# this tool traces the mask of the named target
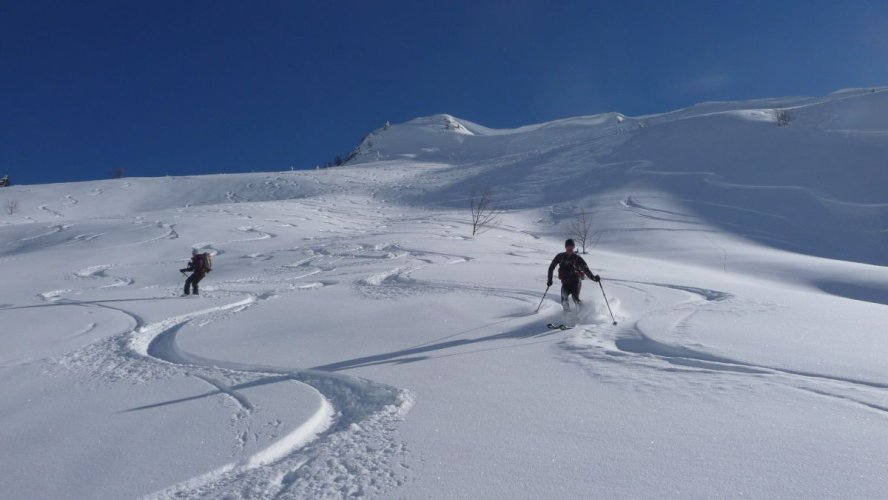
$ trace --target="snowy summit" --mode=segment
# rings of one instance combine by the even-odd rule
[[[884,498],[888,449],[888,334],[888,89],[850,89],[822,97],[708,103],[659,115],[630,117],[617,113],[572,118],[507,130],[492,129],[446,114],[380,127],[359,143],[345,166],[316,171],[128,179],[63,184],[0,187],[0,333],[0,469],[7,498],[738,498]],[[590,271],[578,285],[583,307],[562,311],[558,274],[547,293],[547,270],[570,237]],[[471,209],[486,193],[489,219],[473,233]],[[181,296],[189,272],[204,273],[197,295]]]

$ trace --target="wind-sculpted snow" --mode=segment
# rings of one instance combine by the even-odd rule
[[[888,263],[888,241],[883,237],[888,217],[888,200],[882,187],[888,180],[883,158],[888,150],[888,128],[879,110],[885,110],[888,92],[880,90],[848,92],[815,99],[766,100],[747,103],[710,103],[674,113],[631,119],[614,114],[564,120],[540,126],[504,131],[489,131],[465,137],[446,125],[454,117],[432,117],[420,123],[411,122],[378,132],[357,157],[358,162],[403,159],[403,151],[430,152],[411,156],[413,161],[454,163],[454,170],[471,173],[439,188],[426,188],[415,194],[403,189],[400,194],[416,203],[436,203],[453,208],[465,206],[471,193],[487,186],[495,189],[498,207],[512,209],[525,209],[592,199],[600,212],[607,214],[598,224],[623,230],[623,224],[608,221],[618,218],[606,212],[606,193],[618,193],[623,196],[651,192],[680,203],[686,224],[704,225],[793,252],[879,264]],[[774,118],[777,109],[789,109],[793,121],[781,128]],[[467,129],[484,129],[466,122]],[[847,179],[868,179],[868,182],[851,182]]]

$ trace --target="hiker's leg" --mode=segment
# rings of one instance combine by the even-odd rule
[[[569,300],[571,290],[566,282],[562,282],[561,295],[561,303],[564,311],[569,313],[570,309]]]
[[[194,275],[193,274],[187,278],[185,282],[184,289],[184,295],[189,295]]]
[[[205,273],[195,273],[192,277],[194,278],[192,283],[193,293],[193,294],[198,295],[199,293],[198,283],[205,277]]]

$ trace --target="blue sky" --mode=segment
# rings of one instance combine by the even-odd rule
[[[866,1],[523,1],[204,1],[90,1],[0,0],[0,172],[10,172],[13,182],[34,183],[107,178],[117,166],[133,177],[309,168],[350,150],[368,132],[386,122],[445,112],[492,127],[511,127],[569,116],[615,111],[632,115],[665,111],[707,100],[728,100],[787,95],[821,95],[843,87],[888,85],[888,2]]]

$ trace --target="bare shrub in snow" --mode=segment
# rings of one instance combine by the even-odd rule
[[[6,204],[7,214],[12,215],[19,211],[19,204],[18,200],[7,200]]]
[[[447,116],[444,121],[446,131],[447,130],[459,130],[463,129],[462,124],[451,117]]]
[[[496,209],[492,203],[492,189],[487,185],[479,196],[476,192],[473,192],[470,201],[472,228],[472,236],[480,234],[494,227],[498,224],[502,214],[502,211]]]
[[[775,109],[774,111],[776,120],[778,126],[782,127],[787,126],[791,123],[792,117],[790,113],[787,109]]]
[[[593,230],[593,217],[584,210],[577,217],[571,220],[568,227],[568,237],[576,239],[580,243],[582,255],[587,253],[587,245],[590,249],[596,246],[601,237],[601,232]]]

